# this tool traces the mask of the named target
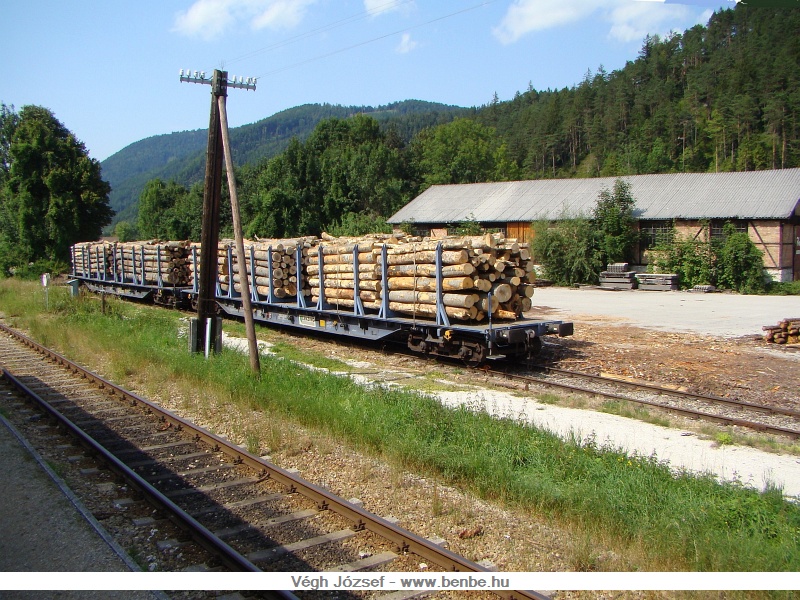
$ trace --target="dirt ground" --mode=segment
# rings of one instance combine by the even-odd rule
[[[572,337],[555,340],[546,346],[542,358],[561,367],[598,374],[602,372],[662,384],[678,385],[690,391],[756,402],[800,408],[800,346],[779,346],[767,343],[759,336],[724,339],[688,333],[673,333],[626,325],[596,323],[599,317],[592,317],[592,323],[575,319],[575,333]]]

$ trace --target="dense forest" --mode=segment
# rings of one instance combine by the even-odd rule
[[[494,101],[478,109],[447,113],[444,124],[425,123],[442,115],[419,112],[406,119],[377,121],[374,114],[322,119],[307,138],[292,137],[284,151],[270,158],[250,162],[256,143],[245,144],[236,157],[243,214],[248,236],[273,237],[317,234],[322,230],[373,228],[430,185],[534,178],[607,176],[688,171],[699,172],[800,167],[800,9],[751,8],[741,4],[713,15],[708,24],[663,38],[647,36],[637,59],[609,74],[601,67],[570,89],[538,91],[530,89],[505,102]],[[149,187],[141,235],[163,235],[199,230],[200,188],[171,188],[160,181]],[[148,230],[146,223],[158,223],[162,231]],[[179,201],[161,197],[168,190]],[[152,206],[162,207],[160,213],[148,214]],[[268,139],[267,129],[258,130]]]
[[[409,100],[378,107],[362,106],[343,106],[327,104],[309,104],[288,109],[254,123],[231,129],[231,142],[234,164],[253,164],[263,159],[272,157],[284,151],[292,139],[304,140],[310,135],[319,122],[333,118],[343,119],[359,114],[368,114],[386,126],[390,126],[407,143],[421,130],[448,122],[457,116],[469,113],[468,109],[429,102]],[[122,220],[135,221],[139,197],[148,181],[156,179],[173,181],[188,187],[201,180],[204,176],[207,129],[150,137],[130,145],[102,162],[103,175],[112,187],[109,204],[117,212],[114,222]]]
[[[530,89],[508,102],[494,102],[477,113],[479,122],[494,127],[526,178],[614,175],[690,171],[697,172],[784,168],[800,166],[800,9],[751,8],[739,3],[736,8],[714,13],[708,24],[663,38],[647,36],[637,59],[609,74],[600,66],[595,73],[588,72],[581,83],[568,89],[540,91]]]

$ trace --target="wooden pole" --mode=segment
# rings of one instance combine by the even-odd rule
[[[204,193],[201,239],[200,273],[197,303],[198,337],[194,351],[202,352],[205,346],[206,324],[207,319],[212,319],[210,334],[212,340],[216,339],[216,294],[217,272],[217,250],[219,235],[219,208],[221,195],[222,157],[223,150],[217,98],[227,95],[227,72],[215,70],[212,81],[212,101],[209,128]]]
[[[222,137],[230,196],[236,252],[241,275],[240,280],[242,303],[248,341],[251,369],[255,374],[260,374],[260,363],[251,302],[249,280],[246,267],[248,259],[245,253],[240,213],[230,143],[229,139],[225,96],[219,96],[218,100]]]

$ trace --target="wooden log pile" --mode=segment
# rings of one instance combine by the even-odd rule
[[[766,332],[764,336],[765,341],[778,344],[800,344],[800,317],[797,318],[781,320],[776,326],[765,326],[761,329]]]
[[[489,319],[514,320],[530,309],[535,280],[534,265],[527,245],[499,234],[423,238],[401,234],[374,234],[358,237],[333,237],[323,233],[321,237],[245,241],[246,269],[240,267],[232,240],[220,240],[217,251],[218,279],[222,293],[241,292],[241,278],[245,272],[262,300],[268,300],[271,284],[273,299],[291,299],[299,292],[317,304],[321,283],[326,303],[335,307],[352,310],[355,304],[356,272],[360,299],[365,309],[378,311],[386,299],[390,310],[405,316],[423,319],[436,318],[437,245],[442,245],[442,302],[449,317],[459,321],[483,322]],[[125,281],[141,283],[142,272],[148,285],[156,284],[160,273],[163,284],[193,286],[196,276],[193,255],[200,257],[200,244],[187,242],[78,243],[74,248],[77,275],[95,276],[105,257],[109,278],[124,276]],[[384,289],[382,267],[384,249],[386,254],[386,284]],[[357,247],[358,270],[354,269],[354,251]]]
[[[361,238],[334,238],[323,234],[322,249],[323,288],[326,300],[332,304],[350,308],[355,302],[354,247],[358,246],[358,273],[360,298],[365,308],[379,308],[382,298],[388,297],[390,310],[413,317],[426,318],[436,317],[436,247],[442,244],[442,299],[448,317],[463,321],[485,321],[490,314],[499,319],[518,319],[525,310],[530,310],[535,276],[529,250],[526,245],[500,235],[450,237],[437,239],[424,239],[401,236],[368,236]],[[318,300],[320,253],[318,246],[309,249],[307,271],[314,301]],[[382,248],[386,246],[387,289],[382,289],[381,272]],[[490,305],[489,292],[493,295]]]
[[[103,279],[109,279],[113,277],[113,266],[114,244],[109,242],[100,241],[98,242],[84,242],[76,244],[72,246],[72,256],[75,274],[79,276]]]
[[[114,272],[118,280],[146,285],[185,286],[190,284],[192,274],[190,266],[191,260],[190,243],[185,241],[166,241],[153,240],[149,241],[119,242],[114,245]]]
[[[269,298],[271,282],[273,298],[282,299],[296,297],[299,279],[298,274],[303,265],[297,265],[297,249],[306,250],[318,241],[316,237],[302,237],[289,239],[260,239],[256,241],[245,240],[245,269],[252,287],[254,277],[256,290],[261,298]],[[219,244],[218,253],[219,281],[222,292],[227,292],[232,284],[235,291],[240,293],[242,270],[239,264],[234,242],[230,240],[224,240]],[[307,286],[302,291],[303,295],[309,296],[311,291]],[[269,268],[270,258],[272,263],[272,277],[271,281]],[[251,252],[253,257],[253,267],[250,260]],[[228,248],[231,249],[229,262]]]

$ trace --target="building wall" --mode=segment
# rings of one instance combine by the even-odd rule
[[[753,220],[737,222],[740,227],[745,228],[750,238],[763,255],[764,265],[769,275],[776,281],[785,281],[800,280],[800,218],[796,217],[790,221],[768,220]],[[531,242],[533,238],[531,223],[525,222],[509,222],[507,223],[482,223],[484,227],[504,231],[507,237],[515,238],[522,242]],[[709,225],[707,221],[693,220],[678,220],[673,224],[678,237],[707,240],[709,235]],[[640,246],[635,254],[638,258],[638,265],[631,265],[632,269],[645,271],[648,263],[648,250]],[[447,230],[437,225],[429,225],[419,227],[431,235],[442,236],[447,235]],[[712,221],[717,227],[721,227],[722,221]]]

